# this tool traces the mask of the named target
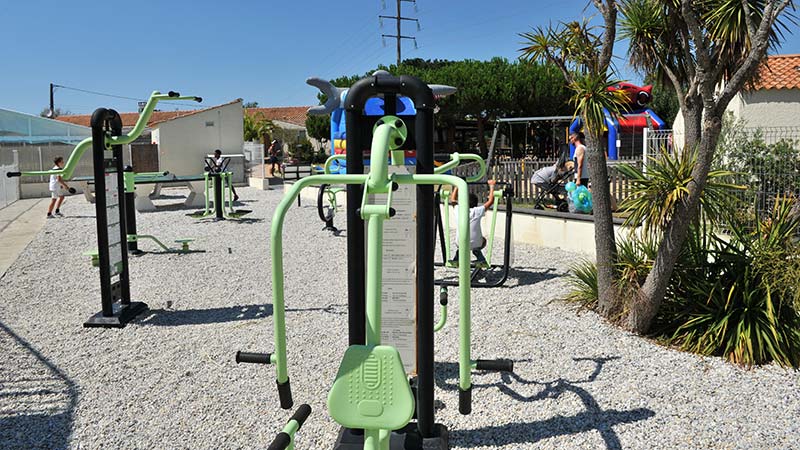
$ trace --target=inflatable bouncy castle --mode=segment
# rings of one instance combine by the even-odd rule
[[[344,106],[348,88],[335,87],[329,81],[318,78],[308,78],[306,83],[319,89],[327,98],[325,104],[309,108],[308,113],[312,115],[318,115],[331,114],[331,120],[330,155],[346,154],[346,126]],[[406,97],[401,96],[396,99],[395,111],[393,114],[401,118],[412,117],[417,114],[412,100]],[[385,111],[384,98],[374,97],[367,100],[365,108],[366,115],[380,117],[386,114]],[[429,85],[436,99],[456,92],[456,88],[447,85]],[[345,161],[337,161],[331,168],[334,173],[346,173]],[[416,164],[414,150],[407,150],[405,164],[410,165]],[[389,75],[387,71],[376,71],[373,75]]]
[[[621,82],[608,90],[618,90],[626,92],[629,100],[626,110],[614,117],[605,109],[606,140],[607,144],[606,152],[609,160],[616,160],[624,156],[631,156],[640,154],[642,148],[643,128],[662,129],[666,126],[664,121],[646,105],[652,100],[652,85],[641,87],[628,83]],[[583,127],[581,119],[577,117],[572,123],[569,129],[570,133],[580,131]],[[574,145],[570,145],[570,158],[574,157]]]

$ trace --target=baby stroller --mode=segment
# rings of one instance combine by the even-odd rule
[[[564,161],[562,157],[555,165],[539,169],[532,178],[533,184],[539,188],[538,194],[534,200],[534,209],[545,209],[549,207],[553,207],[560,212],[568,212],[567,192],[565,188],[566,183],[572,179],[574,175],[574,164],[570,161]],[[548,200],[552,198],[552,206],[548,205]]]

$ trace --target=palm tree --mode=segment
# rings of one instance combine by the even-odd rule
[[[592,0],[604,17],[605,25],[603,32],[598,34],[588,21],[563,23],[556,27],[539,27],[530,32],[521,34],[527,45],[520,50],[522,60],[553,64],[560,70],[573,94],[571,102],[575,108],[575,115],[581,118],[587,138],[587,152],[589,167],[595,180],[608,180],[608,174],[604,152],[600,144],[607,112],[615,116],[627,103],[622,92],[608,90],[618,81],[611,79],[609,72],[615,37],[616,5],[614,0],[603,1]],[[621,304],[615,292],[616,247],[611,206],[611,196],[608,183],[594,182],[593,187],[595,239],[598,281],[598,311],[609,319],[619,314]]]

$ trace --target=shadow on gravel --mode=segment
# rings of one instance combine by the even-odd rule
[[[264,318],[271,316],[273,312],[273,304],[259,304],[257,305],[245,305],[221,308],[180,310],[162,309],[151,309],[147,311],[141,320],[136,322],[142,325],[167,326],[197,325],[240,321]]]
[[[60,449],[69,447],[69,438],[72,432],[73,418],[78,399],[78,389],[76,383],[28,343],[0,321],[0,342],[4,359],[10,362],[13,367],[0,368],[0,447],[25,449],[34,448],[47,448]],[[38,363],[23,363],[24,359],[34,360]]]
[[[457,442],[491,442],[498,445],[533,443],[552,437],[595,431],[599,432],[608,450],[618,450],[622,448],[619,438],[612,427],[616,425],[636,422],[649,419],[655,416],[655,411],[645,408],[639,408],[625,411],[611,410],[604,410],[590,392],[579,385],[595,381],[606,363],[620,358],[618,357],[605,357],[601,358],[572,358],[576,363],[591,362],[595,365],[592,372],[586,379],[572,380],[561,378],[550,381],[527,380],[515,373],[500,373],[501,382],[485,384],[473,384],[474,388],[496,388],[513,399],[525,403],[556,399],[565,394],[572,394],[578,397],[583,405],[584,410],[572,416],[555,416],[545,420],[526,423],[513,423],[470,430],[460,430],[452,434]],[[458,365],[454,363],[438,363],[437,368],[443,368],[437,374],[437,385],[446,390],[457,390],[457,384],[450,384],[446,380],[458,380]],[[540,386],[539,392],[529,396],[524,395],[515,389],[512,385]]]
[[[534,267],[516,268],[509,268],[509,274],[507,280],[501,285],[496,287],[505,289],[534,285],[544,281],[564,276],[564,274],[559,272],[554,268],[538,268]],[[500,279],[502,275],[501,270],[496,268],[491,271],[478,278],[479,282],[492,283]],[[457,269],[448,269],[447,275],[442,277],[443,280],[458,281]]]

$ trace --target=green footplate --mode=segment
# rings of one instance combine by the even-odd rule
[[[414,413],[414,400],[399,353],[393,346],[366,346],[354,345],[347,349],[328,398],[328,406],[331,417],[338,423],[346,428],[381,430],[393,430],[402,428],[408,424]]]

